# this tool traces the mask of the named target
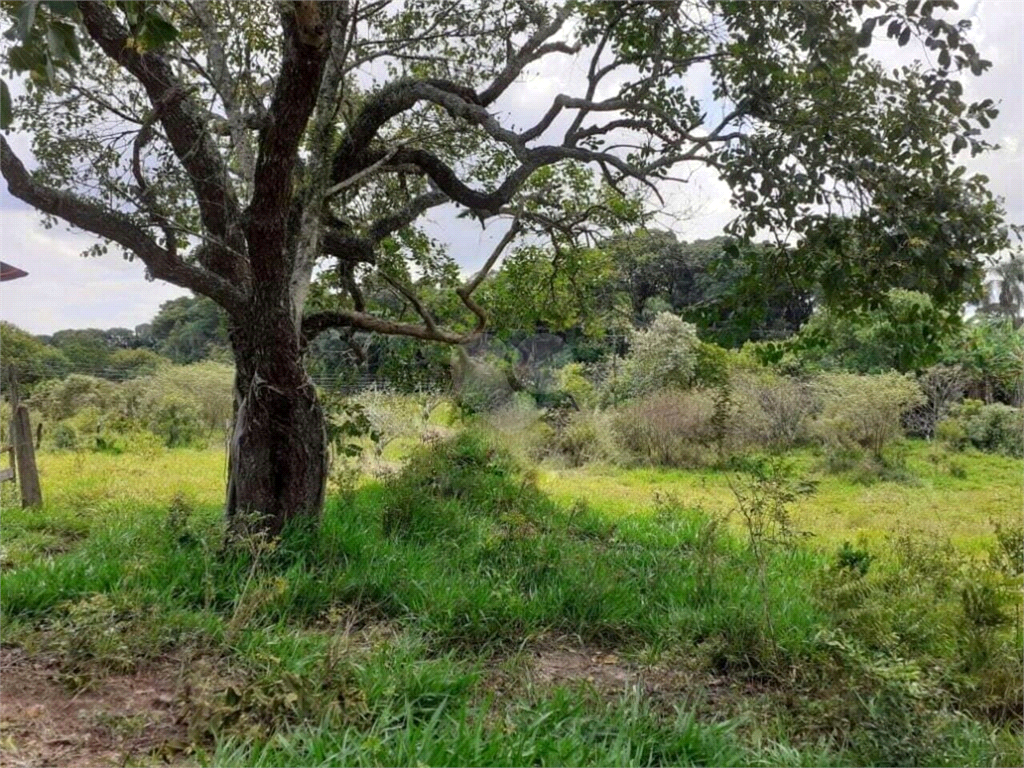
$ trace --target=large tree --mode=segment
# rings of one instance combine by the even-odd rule
[[[330,327],[458,344],[485,326],[488,315],[472,294],[515,238],[586,236],[593,221],[626,215],[639,190],[657,190],[703,165],[730,184],[740,216],[733,232],[750,238],[769,232],[790,243],[826,230],[817,247],[845,258],[837,244],[850,232],[881,244],[858,252],[861,293],[894,271],[915,270],[956,298],[980,276],[979,254],[994,252],[1004,241],[999,208],[980,181],[956,166],[955,152],[987,148],[977,134],[995,114],[991,102],[964,104],[960,72],[979,74],[988,66],[966,40],[967,22],[944,18],[953,2],[615,2],[520,0],[436,0],[249,3],[188,0],[167,3],[25,2],[5,5],[12,22],[9,69],[30,74],[12,106],[5,85],[0,115],[30,135],[36,166],[31,172],[5,139],[0,140],[0,168],[12,194],[45,214],[98,236],[144,262],[150,274],[205,295],[226,310],[237,371],[235,432],[231,444],[227,512],[260,514],[268,531],[278,531],[288,518],[319,514],[326,473],[323,415],[302,360],[305,343]],[[439,206],[455,206],[504,235],[479,272],[453,289],[472,322],[464,329],[443,328],[416,294],[412,280],[445,259],[416,223]],[[371,271],[417,312],[418,322],[399,322],[370,312],[359,283]],[[924,42],[934,61],[889,70],[864,53],[874,38]],[[558,94],[541,106],[529,74],[539,67],[565,74]],[[318,293],[314,312],[306,309],[316,265],[329,265],[339,288]],[[590,185],[583,209],[564,201],[565,185]]]

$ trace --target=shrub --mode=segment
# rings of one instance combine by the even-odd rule
[[[453,383],[454,401],[465,414],[486,413],[496,410],[507,404],[514,394],[508,374],[502,367],[506,364],[498,360],[494,364],[471,359],[467,356],[454,366]]]
[[[233,418],[234,402],[233,384],[234,380],[234,366],[208,361],[182,366],[165,366],[152,376],[138,379],[125,385],[137,397],[136,406],[142,409],[141,413],[145,414],[167,396],[173,396],[192,405],[203,428],[209,433],[222,429]]]
[[[101,412],[119,411],[121,400],[118,386],[112,382],[86,375],[73,374],[62,380],[52,380],[43,382],[35,389],[29,402],[30,409],[39,412],[46,421],[56,422],[71,418],[84,409],[91,408]]]
[[[539,461],[549,456],[553,449],[557,434],[555,429],[545,418],[545,413],[537,407],[533,398],[525,393],[519,393],[514,397],[510,398],[506,405],[480,417],[480,421],[498,435],[502,446],[517,460],[525,463]]]
[[[374,444],[374,452],[379,459],[389,443],[404,437],[410,437],[416,434],[422,420],[420,416],[421,408],[418,402],[412,396],[393,394],[375,389],[362,392],[352,398],[352,402],[360,405],[369,422],[371,430],[375,435]]]
[[[686,392],[663,390],[642,398],[621,409],[614,418],[613,429],[619,445],[624,451],[641,460],[657,465],[683,468],[703,466],[714,461],[713,447],[718,436],[715,424],[716,401],[712,394],[702,390]]]
[[[612,432],[613,417],[609,414],[596,410],[587,410],[571,414],[566,423],[556,434],[554,440],[556,449],[566,460],[570,466],[578,467],[590,462],[613,460],[618,453]]]
[[[166,447],[182,447],[192,445],[202,437],[205,431],[199,410],[193,402],[174,394],[167,394],[156,404],[149,423],[150,430],[165,441]]]
[[[58,423],[51,431],[50,436],[53,447],[57,450],[74,450],[78,445],[78,436],[76,431],[71,425],[63,423]]]
[[[740,373],[733,377],[733,399],[738,410],[733,426],[738,441],[747,444],[754,444],[777,449],[792,447],[805,442],[810,436],[810,422],[818,407],[818,401],[810,385],[806,382],[765,372],[760,374]]]
[[[956,418],[949,417],[937,422],[934,429],[934,435],[936,439],[948,445],[950,449],[957,451],[961,451],[968,446],[970,442],[965,428],[962,422]]]
[[[1024,456],[1024,438],[1021,433],[1024,429],[1024,410],[997,403],[981,407],[976,414],[967,418],[964,425],[967,436],[975,447],[985,451],[1002,453],[1009,456],[1019,457]]]
[[[569,394],[580,408],[591,407],[597,405],[597,395],[595,386],[586,375],[586,367],[581,363],[571,363],[558,370],[558,382],[560,390]]]
[[[446,534],[455,536],[471,522],[469,518],[485,518],[508,527],[527,525],[531,520],[540,525],[543,516],[553,513],[554,507],[537,488],[534,479],[510,453],[494,445],[489,438],[477,432],[463,432],[454,438],[426,446],[415,452],[404,469],[385,483],[382,500],[384,530],[388,533],[427,539]]]
[[[78,444],[83,447],[94,448],[103,443],[103,436],[109,438],[112,431],[111,424],[116,421],[116,417],[96,406],[88,406],[77,411],[74,415],[63,422],[65,426],[71,429],[78,437]]]
[[[696,385],[708,387],[722,386],[728,383],[731,359],[728,351],[716,345],[703,342],[698,342],[695,348],[695,362],[693,380]]]
[[[953,407],[962,400],[968,380],[966,375],[959,366],[935,365],[923,372],[917,380],[924,396],[924,402],[906,414],[905,423],[910,434],[927,438],[933,438],[938,423],[947,417]]]
[[[819,433],[827,444],[846,446],[855,445],[870,451],[875,458],[881,458],[884,447],[901,434],[901,417],[910,409],[922,403],[924,398],[918,385],[911,379],[893,372],[879,375],[859,375],[844,373],[831,374],[820,377],[815,386],[824,405],[816,426]]]
[[[634,332],[629,352],[623,364],[623,386],[629,395],[635,397],[644,395],[666,387],[684,388],[693,385],[697,364],[697,351],[699,343],[695,326],[668,312],[661,312],[648,329]]]
[[[992,522],[996,541],[990,552],[990,562],[994,568],[1008,576],[1024,576],[1024,522],[1019,520],[1005,525],[998,522]]]
[[[920,480],[907,466],[907,453],[905,445],[896,442],[897,449],[882,456],[872,454],[860,457],[853,467],[849,478],[852,482],[863,485],[871,485],[877,482],[890,482],[913,486],[920,486]]]

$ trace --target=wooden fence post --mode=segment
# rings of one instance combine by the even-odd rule
[[[12,367],[10,374],[12,413],[11,440],[14,451],[17,470],[16,475],[21,497],[22,507],[27,508],[42,506],[42,497],[35,457],[33,438],[27,406],[20,402],[16,374]]]

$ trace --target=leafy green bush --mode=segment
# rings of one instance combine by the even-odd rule
[[[961,451],[969,445],[970,441],[963,423],[958,419],[954,417],[948,417],[936,423],[935,428],[935,438],[939,441],[949,446],[949,448],[955,451]]]
[[[852,468],[849,477],[852,482],[862,485],[871,485],[877,482],[889,482],[912,486],[920,486],[920,480],[910,469],[907,464],[907,455],[906,444],[897,441],[894,445],[895,450],[889,450],[883,455],[868,454],[860,456]]]
[[[984,406],[975,414],[965,419],[964,427],[967,435],[973,445],[983,451],[994,452],[1016,457],[1024,456],[1024,410],[997,403]]]
[[[43,382],[37,386],[29,401],[29,406],[31,410],[39,413],[47,422],[59,422],[74,416],[85,409],[94,409],[99,412],[120,413],[122,401],[121,391],[115,383],[94,377],[78,374],[73,374],[62,380],[51,380]]]
[[[698,362],[697,353],[700,343],[698,339],[695,326],[668,312],[661,312],[648,329],[635,331],[631,338],[629,355],[624,359],[621,385],[629,396],[638,397],[666,387],[685,388],[693,384]]]
[[[1021,388],[1021,371],[1024,364],[1024,335],[1008,319],[988,318],[976,315],[963,328],[959,336],[947,343],[943,355],[945,362],[960,367],[966,378],[966,391],[970,396],[990,403],[995,400],[1020,405],[1024,393]]]
[[[558,453],[565,458],[569,465],[576,467],[595,461],[612,461],[618,454],[612,432],[613,417],[609,414],[598,410],[584,410],[570,415],[566,423],[555,435],[554,444]]]
[[[1024,524],[1019,520],[1009,524],[993,523],[996,542],[990,552],[990,561],[994,568],[1009,576],[1024,576]]]
[[[118,411],[107,411],[95,406],[87,406],[79,410],[71,417],[61,423],[77,435],[77,443],[75,447],[104,452],[119,453],[124,452],[126,445],[120,437],[125,430],[125,424]]]
[[[695,349],[695,359],[693,379],[695,385],[708,387],[721,386],[728,382],[730,373],[731,357],[728,351],[716,345],[703,342],[698,342]]]
[[[475,360],[465,357],[454,366],[453,381],[454,401],[464,414],[487,413],[498,409],[507,404],[514,394],[504,367],[507,363],[496,360],[492,362]]]
[[[78,445],[78,436],[76,431],[71,425],[64,423],[57,423],[50,432],[50,439],[53,446],[56,450],[74,450]]]
[[[827,444],[846,447],[857,446],[870,451],[875,458],[881,458],[885,447],[902,434],[901,419],[904,413],[923,402],[923,395],[915,381],[896,372],[876,375],[860,375],[841,373],[824,375],[817,380],[816,387],[823,404],[822,411],[816,425],[818,433]]]
[[[191,404],[204,430],[208,433],[223,429],[233,416],[234,404],[234,366],[210,361],[205,361],[189,365],[161,367],[153,376],[137,379],[124,385],[128,392],[133,393],[137,407],[145,414],[166,397],[171,396]]]
[[[597,404],[597,393],[594,385],[587,376],[586,367],[581,363],[571,363],[558,370],[558,384],[560,390],[569,394],[580,408],[592,407]]]
[[[166,447],[186,447],[197,443],[204,436],[205,431],[200,412],[195,403],[175,394],[167,394],[156,403],[149,424],[150,430],[165,441]]]

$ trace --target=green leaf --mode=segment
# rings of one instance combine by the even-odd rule
[[[867,19],[864,23],[860,32],[857,38],[857,43],[859,47],[868,47],[871,43],[873,30],[876,24],[876,18],[872,17]]]
[[[44,62],[38,52],[24,45],[10,48],[8,56],[8,63],[15,72],[33,71],[41,70]]]
[[[947,49],[943,49],[940,53],[938,59],[939,65],[944,68],[948,68],[950,66],[951,60],[949,51]]]
[[[75,28],[68,24],[60,22],[53,22],[47,32],[47,43],[52,58],[59,63],[70,59],[79,64],[81,60]]]
[[[957,135],[953,141],[952,150],[953,154],[955,154],[967,147],[967,139],[961,135]]]
[[[0,130],[7,130],[13,122],[12,105],[10,93],[6,81],[0,79]]]
[[[911,29],[908,25],[907,27],[905,27],[898,40],[898,43],[900,47],[904,46],[909,42],[911,34]]]
[[[56,15],[73,19],[77,21],[81,19],[81,14],[77,6],[77,3],[69,0],[44,0],[43,5]]]
[[[140,43],[145,50],[151,50],[160,47],[177,39],[179,33],[176,27],[157,15],[151,14],[146,17],[139,38]]]
[[[38,4],[38,0],[27,0],[19,5],[17,13],[18,23],[17,32],[19,39],[23,41],[27,40],[34,24],[35,17]]]
[[[119,2],[118,5],[125,14],[127,21],[133,30],[139,19],[140,13],[144,8],[143,3],[129,2]]]

